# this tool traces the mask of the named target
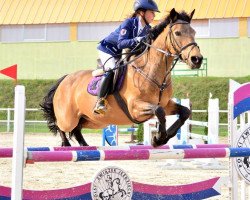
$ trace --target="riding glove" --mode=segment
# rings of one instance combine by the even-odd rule
[[[146,37],[144,36],[140,37],[135,37],[136,42],[138,43],[142,42],[146,40]]]

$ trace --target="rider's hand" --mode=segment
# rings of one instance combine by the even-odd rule
[[[137,43],[140,43],[145,41],[146,39],[146,37],[144,36],[140,37],[136,37],[135,39]]]

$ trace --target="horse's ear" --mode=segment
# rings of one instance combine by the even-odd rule
[[[173,8],[170,12],[170,18],[173,24],[178,18],[178,14],[175,10],[175,8]]]
[[[195,12],[195,8],[190,14],[190,23],[192,19]]]

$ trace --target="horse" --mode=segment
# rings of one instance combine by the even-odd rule
[[[109,187],[105,190],[99,194],[99,197],[103,200],[117,199],[117,197],[119,197],[118,200],[119,199],[125,196],[126,195],[126,191],[123,189],[121,189],[121,185],[120,180],[119,178],[115,178],[114,180],[111,179],[109,183]]]
[[[131,125],[135,123],[139,124],[155,116],[157,117],[159,122],[157,134],[152,139],[152,145],[155,147],[166,144],[170,138],[174,137],[179,129],[189,117],[190,113],[189,109],[174,102],[171,98],[173,94],[173,88],[171,76],[172,64],[175,59],[179,59],[187,64],[190,69],[197,69],[201,66],[203,57],[199,47],[195,41],[195,31],[190,25],[195,9],[189,15],[184,11],[178,12],[173,8],[167,16],[158,24],[149,30],[148,36],[148,40],[143,42],[145,49],[141,54],[135,53],[130,56],[127,63],[127,69],[121,90],[107,96],[108,106],[106,113],[103,115],[92,113],[97,99],[88,93],[86,88],[92,77],[93,70],[82,70],[65,76],[58,80],[56,84],[48,91],[41,104],[42,109],[50,130],[55,133],[59,132],[62,139],[62,146],[71,146],[65,133],[68,132],[70,137],[74,136],[81,146],[88,145],[81,133],[81,128],[97,129],[105,127],[110,124],[123,125]],[[166,131],[166,115],[174,115],[179,114],[179,119],[170,127]]]

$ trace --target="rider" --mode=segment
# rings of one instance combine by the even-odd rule
[[[105,70],[113,69],[116,65],[116,61],[119,60],[121,54],[123,49],[127,48],[132,49],[136,46],[136,44],[141,42],[141,41],[145,36],[148,32],[151,27],[149,24],[153,21],[155,16],[155,12],[159,12],[158,7],[154,0],[135,0],[134,5],[134,13],[127,19],[113,32],[101,41],[98,47],[97,46],[99,57],[104,65]],[[101,87],[100,92],[98,95],[98,99],[94,108],[94,112],[98,114],[104,114],[106,110],[106,106],[107,102],[106,98],[109,88],[108,84],[111,77],[112,79],[111,73],[106,72],[101,81]]]

